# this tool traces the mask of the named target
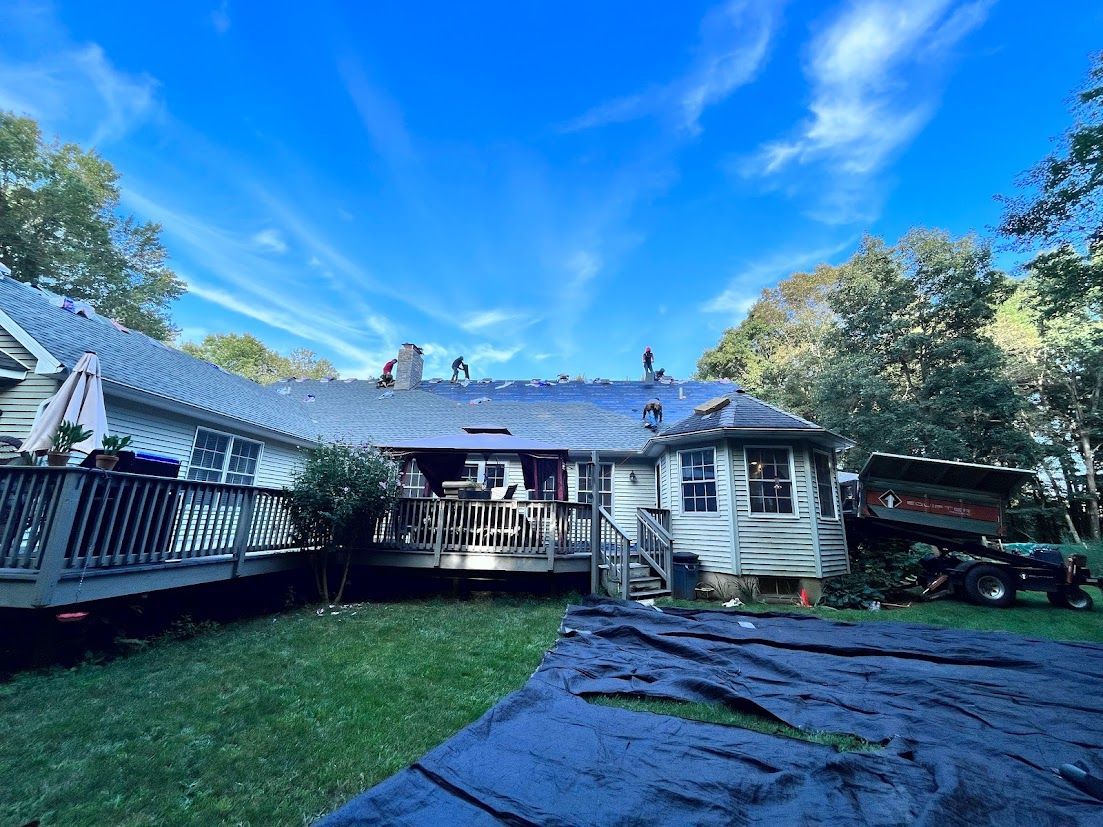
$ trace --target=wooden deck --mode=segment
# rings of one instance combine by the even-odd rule
[[[28,608],[60,606],[250,576],[303,566],[305,550],[295,542],[287,509],[287,492],[246,486],[146,477],[78,468],[0,467],[0,607]],[[671,540],[660,511],[640,509],[636,545],[603,509],[584,504],[556,501],[492,501],[404,498],[391,514],[368,529],[348,549],[358,564],[473,572],[563,573],[591,571],[593,583],[624,597],[669,589]]]

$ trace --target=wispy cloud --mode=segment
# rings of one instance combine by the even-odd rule
[[[779,15],[780,4],[774,0],[732,0],[709,12],[702,22],[696,59],[686,73],[671,82],[601,104],[562,126],[563,132],[579,131],[654,116],[670,120],[678,130],[693,135],[701,131],[700,120],[706,108],[724,100],[740,87],[751,81],[765,61]]]
[[[701,308],[704,312],[725,314],[736,319],[746,314],[757,299],[763,289],[792,274],[823,263],[829,263],[835,257],[854,246],[858,238],[850,238],[840,243],[811,250],[792,250],[779,253],[751,263],[737,273],[722,292],[705,302]]]
[[[857,0],[846,7],[812,42],[805,70],[812,92],[808,118],[791,136],[764,144],[756,155],[737,164],[744,175],[776,180],[781,174],[814,165],[820,190],[824,173],[832,178],[835,186],[827,194],[835,203],[821,204],[812,211],[827,223],[845,222],[869,212],[865,189],[868,178],[877,172],[925,126],[937,108],[939,87],[948,53],[960,40],[983,23],[993,0],[956,4],[950,0]]]
[[[526,326],[534,321],[524,313],[515,310],[495,309],[475,312],[459,322],[459,327],[468,332],[477,332],[489,328],[494,328],[507,325],[513,329]]]
[[[225,35],[230,29],[232,22],[229,11],[229,4],[228,0],[223,0],[218,7],[210,13],[210,22],[215,31],[220,35]]]
[[[279,231],[273,228],[267,228],[258,232],[252,236],[252,240],[256,247],[264,251],[283,255],[288,249],[288,245]]]

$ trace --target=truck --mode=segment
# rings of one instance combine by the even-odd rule
[[[862,541],[901,540],[926,543],[936,548],[938,553],[923,560],[920,581],[926,600],[951,594],[982,605],[1001,608],[1013,605],[1018,591],[1043,591],[1052,604],[1075,610],[1090,610],[1094,603],[1084,586],[1103,589],[1103,582],[1090,572],[1085,554],[1063,555],[1059,547],[1025,543],[1025,554],[1006,544],[1006,511],[1010,497],[1020,486],[1036,477],[1032,470],[916,457],[878,452],[872,454],[857,475],[840,475],[840,497],[848,541],[852,548]]]

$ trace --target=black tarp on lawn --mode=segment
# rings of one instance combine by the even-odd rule
[[[847,625],[799,615],[740,615],[724,612],[649,608],[609,601],[567,610],[561,637],[526,686],[409,768],[353,800],[321,822],[328,827],[357,824],[792,824],[1103,824],[1103,804],[1054,773],[1056,766],[1079,761],[1098,777],[1103,773],[1103,646],[1032,640],[999,633],[979,633],[894,623]],[[624,694],[676,700],[717,702],[770,715],[793,726],[856,736],[886,745],[880,751],[839,753],[832,748],[731,727],[596,705],[583,699],[594,694]]]

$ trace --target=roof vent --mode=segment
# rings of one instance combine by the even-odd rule
[[[695,413],[702,416],[710,414],[720,410],[730,404],[731,400],[728,396],[719,396],[699,405],[694,408]]]
[[[468,426],[463,428],[463,431],[469,434],[498,434],[511,435],[510,429],[502,426]]]

